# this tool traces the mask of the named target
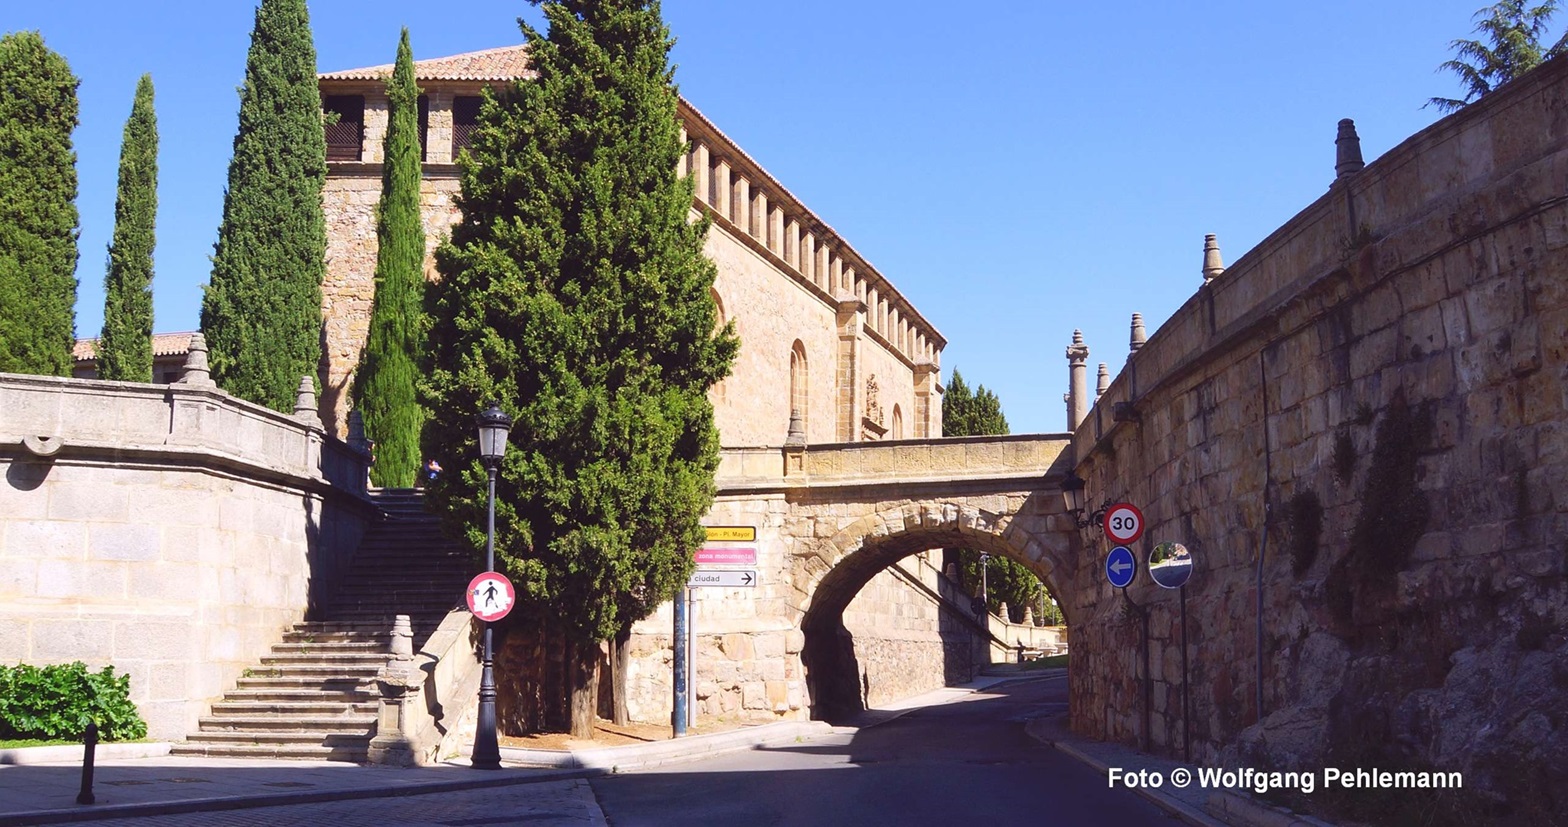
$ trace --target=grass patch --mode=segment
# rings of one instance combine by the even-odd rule
[[[0,739],[0,749],[9,749],[33,747],[68,745],[80,745],[81,741],[75,741],[55,739]]]
[[[1022,669],[1037,669],[1064,668],[1068,667],[1068,662],[1069,654],[1062,654],[1049,656],[1028,661],[1022,664]]]

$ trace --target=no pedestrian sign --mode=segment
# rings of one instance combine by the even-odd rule
[[[505,617],[515,602],[515,592],[513,586],[506,577],[496,572],[485,572],[475,577],[469,584],[466,597],[469,610],[478,618],[487,622],[495,622]]]

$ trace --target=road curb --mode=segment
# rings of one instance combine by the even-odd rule
[[[503,747],[499,751],[503,760],[531,767],[546,767],[560,769],[592,769],[612,772],[656,766],[749,749],[826,734],[831,731],[831,726],[821,721],[806,722],[780,722],[726,732],[689,736],[678,739],[643,745],[631,745],[574,751],[513,748]]]
[[[1136,787],[1132,791],[1164,810],[1184,821],[1197,827],[1234,827],[1168,795],[1143,787]],[[1058,750],[1103,773],[1108,772],[1109,766],[1067,743],[1060,741],[1046,741]]]
[[[83,760],[84,747],[80,744],[0,749],[0,765],[23,766],[44,764],[79,762]],[[136,743],[100,743],[95,748],[95,760],[122,759],[137,759],[163,756],[169,754],[173,744],[166,742]]]
[[[0,815],[0,827],[19,827],[87,821],[244,809],[372,798],[395,797],[460,791],[583,778],[606,774],[604,770],[590,769],[555,770],[530,768],[503,769],[497,774],[489,774],[485,777],[453,781],[420,782],[403,785],[187,800],[175,802],[156,802],[107,806],[82,805],[72,809],[56,809]]]

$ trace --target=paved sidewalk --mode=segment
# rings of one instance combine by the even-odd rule
[[[599,760],[565,768],[530,767],[505,759],[500,771],[478,771],[466,766],[466,759],[432,767],[406,768],[367,766],[337,762],[168,756],[99,759],[95,762],[94,805],[76,804],[81,782],[80,747],[71,761],[0,765],[0,826],[45,824],[414,795],[568,781],[636,767],[797,740],[830,729],[824,724],[782,723],[650,744],[592,750]],[[540,796],[538,805],[553,813],[549,798]],[[525,810],[515,814],[521,820],[547,812],[531,813]],[[503,749],[503,760],[515,751]]]

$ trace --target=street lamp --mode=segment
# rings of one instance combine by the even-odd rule
[[[1086,481],[1070,471],[1062,481],[1060,486],[1064,504],[1064,511],[1073,518],[1077,528],[1082,529],[1093,527],[1100,528],[1106,511],[1112,503],[1109,499],[1085,518],[1084,513],[1086,506]]]
[[[471,762],[473,768],[488,769],[501,769],[497,735],[496,701],[497,695],[494,680],[491,624],[486,621],[483,633],[482,676],[479,691],[479,703],[477,727]],[[486,556],[486,572],[494,571],[495,502],[495,487],[498,467],[505,452],[512,419],[501,410],[496,402],[476,417],[479,431],[479,453],[488,473],[488,502]]]

